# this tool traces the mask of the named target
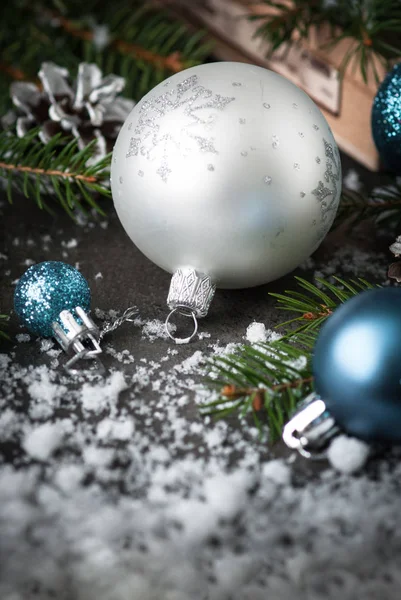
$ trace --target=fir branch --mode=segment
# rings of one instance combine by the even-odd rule
[[[302,340],[299,336],[298,341],[302,347],[298,348],[284,340],[277,340],[271,343],[262,343],[251,346],[244,346],[228,356],[218,357],[211,361],[210,382],[214,388],[221,388],[218,400],[202,405],[201,414],[225,417],[238,412],[242,418],[250,412],[257,427],[261,430],[263,421],[268,421],[271,441],[275,441],[280,436],[282,428],[300,400],[311,391],[313,379],[309,362],[311,339],[305,336]]]
[[[12,164],[4,163],[0,161],[0,169],[8,170],[13,171],[20,173],[28,173],[34,175],[49,177],[53,176],[58,177],[70,179],[77,181],[79,180],[88,183],[95,183],[98,181],[97,177],[76,173],[69,171],[65,171],[40,168],[39,167],[23,166],[20,164]]]
[[[186,68],[186,64],[182,59],[179,51],[175,51],[166,56],[151,51],[137,44],[116,38],[109,44],[110,48],[118,50],[122,54],[128,55],[135,59],[143,60],[147,62],[157,69],[166,69],[174,72],[178,72]],[[85,28],[69,19],[57,13],[49,11],[47,14],[49,18],[54,19],[64,31],[82,40],[89,41],[93,41],[94,37],[94,32]]]
[[[8,75],[0,79],[0,112],[4,113],[10,105],[9,86],[14,75],[23,75],[26,80],[34,81],[43,61],[53,62],[68,69],[74,77],[80,62],[96,62],[105,74],[114,73],[122,76],[126,79],[125,95],[137,101],[158,83],[181,68],[185,68],[199,64],[210,51],[210,45],[203,43],[204,34],[200,32],[193,34],[181,23],[175,20],[166,12],[154,7],[146,5],[140,0],[131,0],[128,6],[126,0],[100,3],[93,0],[86,0],[84,16],[81,1],[73,0],[66,2],[59,0],[32,2],[28,0],[19,0],[17,7],[14,2],[4,8],[2,19],[3,26],[0,31],[1,62]],[[94,32],[97,25],[105,25],[108,33],[108,42],[103,46],[98,45]]]
[[[286,290],[284,294],[270,293],[277,301],[277,307],[282,310],[298,313],[299,315],[278,325],[279,328],[284,328],[286,338],[292,337],[300,332],[317,331],[324,322],[338,306],[363,291],[374,288],[372,284],[363,279],[346,281],[334,275],[335,285],[322,278],[315,278],[318,286],[296,275],[295,280],[302,291]],[[301,324],[296,329],[288,327],[294,323]]]
[[[8,316],[4,314],[0,314],[0,339],[4,339],[9,340],[10,338],[8,334],[6,333],[5,328],[9,319],[9,317]]]
[[[23,81],[28,80],[29,78],[26,73],[25,73],[20,69],[8,64],[5,62],[0,62],[0,71],[10,76],[12,80]]]
[[[201,406],[201,413],[218,417],[224,417],[237,413],[243,417],[250,413],[256,425],[261,429],[264,421],[268,423],[271,441],[275,441],[281,434],[282,429],[300,401],[304,399],[312,390],[314,381],[311,364],[312,352],[320,327],[338,306],[365,290],[373,288],[372,284],[362,279],[346,281],[335,276],[335,285],[323,279],[316,279],[320,287],[301,278],[295,277],[301,291],[287,291],[283,294],[270,293],[278,302],[278,308],[298,313],[297,317],[278,326],[284,328],[285,335],[274,342],[242,346],[233,353],[213,358],[210,365],[209,381],[211,386],[220,391],[217,399]],[[295,322],[302,323],[298,328],[289,330],[288,326]]]
[[[333,229],[346,222],[348,228],[367,219],[372,219],[376,222],[388,222],[397,226],[401,224],[401,180],[395,179],[392,184],[384,188],[376,188],[367,196],[361,192],[345,189],[343,190],[341,200],[333,227]]]
[[[263,0],[263,4],[273,10],[271,17],[261,11],[257,14],[251,16],[250,20],[260,20],[261,24],[256,34],[269,40],[272,45],[272,52],[284,44],[293,41],[295,37],[299,39],[309,38],[312,28],[325,24],[330,27],[332,41],[321,48],[330,49],[346,38],[353,41],[345,55],[340,68],[341,75],[350,63],[358,65],[364,81],[368,81],[371,74],[378,83],[380,77],[377,71],[377,62],[382,63],[386,70],[390,68],[391,61],[401,56],[400,34],[401,30],[401,6],[399,0],[358,0],[354,2],[347,0],[338,0],[334,3],[323,0],[292,0],[291,2],[271,0]]]
[[[107,186],[109,175],[110,155],[92,165],[88,163],[93,156],[95,141],[82,150],[78,150],[78,145],[75,139],[62,145],[63,139],[60,135],[55,136],[45,146],[37,138],[37,130],[33,130],[20,139],[14,134],[7,131],[0,133],[0,175],[5,180],[8,199],[12,202],[13,191],[17,190],[28,198],[34,199],[38,206],[50,210],[49,197],[53,196],[71,217],[74,218],[74,209],[86,213],[85,205],[89,205],[101,214],[105,214],[93,197],[97,195],[110,196],[110,190]]]

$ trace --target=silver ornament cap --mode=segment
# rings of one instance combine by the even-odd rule
[[[215,293],[216,286],[208,275],[201,273],[190,267],[177,269],[172,277],[167,302],[170,309],[184,308],[194,312],[195,316],[200,317],[204,317],[207,315],[210,305]]]
[[[208,275],[197,271],[191,267],[183,267],[177,269],[172,276],[167,300],[167,304],[171,311],[166,320],[166,329],[169,336],[177,343],[188,343],[195,336],[198,326],[197,319],[206,316],[215,293],[216,285]],[[169,329],[169,322],[172,315],[177,312],[192,318],[194,322],[194,330],[191,336],[184,338],[177,338],[172,335]]]
[[[75,308],[75,316],[71,310],[65,310],[61,311],[59,316],[62,326],[56,322],[52,322],[52,328],[56,339],[59,343],[64,351],[73,355],[69,360],[65,366],[66,370],[71,373],[76,372],[71,368],[80,358],[95,358],[101,371],[105,370],[102,364],[98,359],[98,355],[102,352],[99,342],[101,337],[100,330],[91,318],[80,306]]]
[[[317,459],[326,458],[326,454],[325,450],[332,438],[339,434],[340,430],[334,419],[329,413],[323,400],[313,391],[302,403],[299,409],[284,427],[282,437],[284,442],[289,448],[297,450],[303,457]]]

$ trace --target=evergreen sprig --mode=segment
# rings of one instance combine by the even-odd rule
[[[187,28],[184,24],[174,21],[166,11],[152,8],[141,2],[135,2],[130,7],[124,1],[117,10],[110,10],[103,15],[101,23],[107,26],[109,39],[104,49],[100,50],[94,41],[95,37],[90,18],[82,18],[80,6],[77,17],[69,18],[59,13],[46,13],[58,23],[57,31],[69,37],[69,45],[76,48],[86,62],[96,62],[104,73],[117,73],[126,79],[125,95],[138,100],[151,89],[170,75],[200,63],[210,50],[210,46],[202,42],[205,34],[201,31],[189,35]],[[66,4],[67,13],[74,15],[73,2]],[[99,13],[93,13],[98,20]]]
[[[126,81],[124,95],[137,101],[158,83],[173,73],[201,62],[210,51],[210,45],[203,42],[203,33],[191,34],[185,25],[171,18],[168,12],[139,0],[104,2],[88,0],[83,11],[81,0],[55,0],[34,2],[20,0],[5,5],[2,14],[2,27],[0,33],[0,70],[4,75],[0,80],[0,114],[4,114],[6,107],[10,106],[9,87],[12,80],[21,79],[35,81],[42,61],[51,61],[68,69],[74,78],[80,62],[96,62],[105,74],[113,73],[123,76]],[[102,25],[107,35],[101,44],[96,35],[96,29]]]
[[[358,191],[344,189],[334,224],[334,228],[346,221],[349,228],[350,227],[367,219],[372,219],[379,223],[387,222],[399,227],[401,223],[401,182],[398,178],[394,178],[393,182],[384,188],[376,188],[368,196]]]
[[[8,316],[4,314],[0,314],[0,339],[4,339],[9,340],[9,336],[6,332],[6,328],[9,317]]]
[[[348,281],[335,277],[335,285],[323,279],[317,279],[318,286],[297,276],[296,280],[301,291],[288,291],[284,294],[270,293],[277,299],[279,308],[299,313],[297,317],[278,326],[284,328],[284,336],[275,341],[241,346],[233,353],[213,358],[210,365],[209,384],[220,393],[217,399],[201,406],[201,413],[218,417],[226,417],[232,414],[237,414],[241,417],[251,414],[257,427],[261,430],[263,423],[268,422],[271,441],[275,441],[280,437],[283,426],[289,418],[298,404],[313,389],[313,376],[311,362],[313,348],[320,327],[338,306],[365,290],[372,288],[373,284],[361,279]],[[302,322],[298,328],[290,330],[288,326],[294,322]]]
[[[14,133],[7,131],[0,132],[0,176],[5,182],[8,201],[12,203],[13,191],[17,190],[28,198],[33,198],[39,208],[44,208],[51,211],[51,203],[56,199],[69,215],[74,219],[74,211],[78,210],[86,214],[88,206],[101,214],[104,214],[94,197],[99,195],[110,197],[110,190],[107,186],[109,175],[110,155],[91,165],[90,160],[93,156],[95,141],[79,151],[76,139],[63,144],[63,138],[58,134],[44,146],[37,136],[37,130],[34,129],[22,138],[17,137]]]
[[[317,331],[325,321],[341,303],[345,302],[357,294],[374,287],[371,283],[361,278],[354,280],[347,281],[334,275],[335,284],[321,278],[315,278],[317,285],[295,275],[295,280],[301,290],[286,290],[284,294],[270,293],[277,301],[277,307],[281,310],[299,314],[297,316],[280,324],[279,327],[284,329],[286,338],[292,337],[302,331]],[[300,325],[296,328],[290,327],[295,323]]]
[[[300,335],[297,341],[303,346],[297,347],[284,340],[241,347],[237,351],[226,356],[220,356],[213,359],[210,372],[210,385],[220,390],[218,399],[201,406],[201,413],[221,418],[236,413],[242,418],[251,413],[255,424],[261,432],[264,420],[268,422],[270,437],[273,442],[280,436],[283,426],[298,403],[311,390],[313,379],[310,362],[310,356],[313,339],[309,334]]]
[[[380,81],[377,69],[377,61],[381,62],[388,71],[392,60],[399,58],[401,54],[400,36],[401,32],[401,5],[399,0],[340,0],[333,2],[322,0],[293,0],[289,2],[282,0],[263,0],[263,4],[275,10],[271,17],[261,14],[251,16],[251,20],[260,20],[261,24],[255,35],[267,38],[272,44],[272,51],[277,50],[281,45],[294,39],[294,33],[299,38],[307,39],[313,27],[325,24],[330,27],[332,42],[324,47],[328,50],[346,38],[353,41],[343,58],[339,73],[343,74],[347,66],[354,61],[359,66],[362,77],[366,83],[371,72],[376,81]]]

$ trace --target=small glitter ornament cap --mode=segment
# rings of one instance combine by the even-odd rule
[[[65,351],[73,355],[66,365],[66,369],[72,373],[71,367],[79,358],[93,358],[102,352],[99,344],[100,334],[99,330],[88,314],[90,307],[91,296],[88,284],[79,271],[70,265],[57,261],[47,261],[30,267],[20,279],[15,289],[14,300],[15,311],[23,325],[32,333],[45,337],[54,337]]]

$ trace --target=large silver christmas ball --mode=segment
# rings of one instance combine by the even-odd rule
[[[339,201],[341,185],[341,168],[338,150],[329,126],[319,109],[305,93],[280,75],[263,68],[241,63],[222,62],[201,65],[176,74],[150,91],[134,108],[123,125],[114,148],[111,173],[113,199],[121,223],[136,246],[152,261],[170,273],[188,265],[208,275],[222,288],[250,287],[269,282],[293,270],[318,247],[332,224]]]

